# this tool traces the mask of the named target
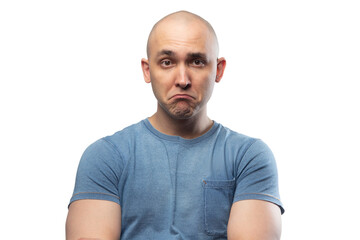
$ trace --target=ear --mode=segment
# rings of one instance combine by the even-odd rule
[[[146,83],[150,83],[151,81],[149,68],[149,64],[148,60],[143,58],[141,61],[141,65],[143,73],[144,79]]]
[[[226,65],[226,61],[225,58],[222,57],[217,60],[217,69],[215,82],[218,83],[222,79]]]

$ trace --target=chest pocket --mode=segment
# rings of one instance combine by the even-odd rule
[[[204,198],[204,217],[205,231],[208,235],[217,236],[222,236],[226,237],[227,233],[227,227],[230,211],[232,205],[235,186],[235,179],[231,180],[203,180]]]

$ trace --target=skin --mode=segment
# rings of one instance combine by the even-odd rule
[[[280,239],[281,235],[281,213],[279,207],[272,203],[260,200],[243,200],[235,203],[232,206],[229,219],[227,233],[228,231],[228,240],[276,240]]]
[[[182,11],[166,16],[155,25],[149,36],[147,48],[148,59],[142,59],[141,64],[145,82],[150,83],[157,101],[157,112],[148,119],[156,129],[164,134],[180,136],[189,139],[195,138],[202,135],[212,127],[213,122],[207,115],[207,104],[211,96],[215,84],[221,81],[226,65],[226,60],[218,57],[218,43],[215,33],[209,23],[200,17],[188,12]],[[68,240],[79,239],[119,239],[121,231],[121,209],[119,205],[110,201],[96,200],[77,200],[70,205],[66,226],[66,236]],[[271,240],[280,239],[281,231],[281,215],[279,207],[269,202],[258,200],[244,200],[232,204],[228,225],[228,240]]]
[[[85,240],[116,240],[120,239],[121,227],[121,206],[114,202],[101,200],[89,200],[79,200],[71,203],[66,222],[66,240],[76,240],[80,239]]]
[[[211,96],[215,83],[221,80],[227,61],[223,58],[217,59],[218,50],[216,37],[209,25],[202,19],[195,15],[185,12],[179,12],[163,19],[154,27],[150,35],[148,43],[148,59],[142,59],[141,63],[143,71],[144,77],[146,83],[151,83],[154,94],[158,102],[157,112],[148,119],[156,129],[166,134],[180,136],[184,138],[194,138],[201,135],[211,128],[213,122],[207,117],[207,103]]]

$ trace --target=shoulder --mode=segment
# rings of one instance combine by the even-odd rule
[[[256,148],[257,147],[259,143],[261,146],[261,143],[265,144],[261,139],[252,137],[249,136],[238,132],[231,129],[220,124],[219,125],[219,130],[218,136],[227,146],[233,150],[237,149],[240,150],[245,153],[248,149],[253,147],[254,144]]]
[[[133,147],[134,138],[140,134],[138,133],[144,130],[141,130],[142,126],[142,122],[138,122],[123,129],[114,133],[114,134],[103,137],[90,144],[86,149],[83,154],[82,159],[96,159],[97,162],[100,159],[125,159],[127,154],[129,154],[129,150]]]
[[[251,137],[241,133],[232,130],[219,124],[219,132],[218,136],[222,139],[219,142],[223,141],[224,147],[227,152],[232,154],[233,158],[236,162],[237,166],[249,163],[251,160],[254,163],[260,161],[261,163],[268,162],[273,162],[274,160],[273,154],[271,150],[267,144],[262,140],[258,138]]]
[[[133,124],[121,130],[114,133],[114,134],[101,138],[104,140],[115,145],[118,145],[118,143],[122,143],[125,141],[133,139],[138,134],[143,131],[144,131],[143,121],[140,121],[140,122]]]
[[[92,144],[98,145],[102,145],[103,148],[105,144],[106,145],[121,155],[127,152],[129,148],[132,148],[137,137],[139,137],[144,130],[144,126],[143,121],[139,122],[131,125],[119,131],[118,131],[111,135],[106,136],[98,140],[94,143]]]

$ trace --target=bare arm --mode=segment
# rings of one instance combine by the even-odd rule
[[[70,205],[66,223],[66,239],[69,240],[87,239],[98,240],[116,240],[120,239],[121,229],[121,206],[114,202],[102,200],[79,200],[74,202]]]
[[[228,240],[279,240],[281,235],[281,212],[278,206],[272,203],[266,201],[258,200],[242,200],[234,203],[231,209],[228,225]]]

